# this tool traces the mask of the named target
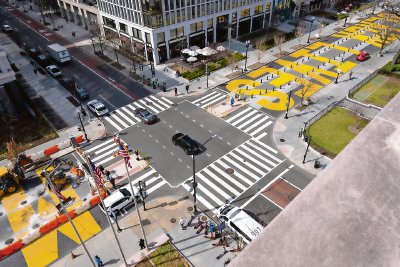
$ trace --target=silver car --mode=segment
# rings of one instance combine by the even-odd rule
[[[88,102],[87,105],[89,109],[90,110],[98,116],[102,116],[108,113],[109,111],[107,107],[101,102],[97,100],[92,100]]]
[[[54,65],[50,65],[46,67],[47,71],[51,74],[50,75],[56,78],[61,77],[62,74],[60,69],[56,66]]]

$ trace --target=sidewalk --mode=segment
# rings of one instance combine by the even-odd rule
[[[224,261],[229,257],[232,257],[232,253],[227,253],[220,261],[216,260],[216,256],[222,252],[222,247],[211,246],[218,241],[204,238],[202,233],[196,235],[193,224],[183,231],[178,223],[181,216],[185,218],[186,224],[189,216],[188,209],[193,204],[185,198],[169,197],[163,197],[146,204],[146,212],[140,207],[140,212],[150,251],[140,250],[138,243],[142,235],[140,227],[138,223],[136,212],[134,212],[123,219],[119,218],[119,224],[123,231],[117,234],[127,260],[128,264],[134,264],[153,251],[156,247],[169,240],[173,243],[188,260],[192,264],[196,266],[206,267],[213,266],[223,266]],[[124,266],[122,258],[113,236],[111,228],[108,228],[85,243],[92,256],[98,255],[107,266],[116,266],[120,267]],[[73,267],[90,266],[90,262],[84,251],[82,246],[73,250],[74,255],[80,255],[74,259],[69,254],[58,260],[50,266],[58,267],[65,266]],[[234,242],[228,249],[236,247]],[[193,222],[197,222],[196,218]]]

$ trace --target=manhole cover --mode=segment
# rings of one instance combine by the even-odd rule
[[[202,216],[201,219],[203,221],[207,221],[208,220],[207,216]]]
[[[14,239],[12,238],[5,241],[6,246],[7,245],[11,244],[12,242],[13,244]]]
[[[151,221],[147,219],[143,220],[142,221],[142,225],[144,226],[152,224],[151,223]]]
[[[37,229],[39,226],[39,224],[34,224],[33,226],[32,224],[32,229]]]
[[[28,202],[25,200],[21,202],[21,205],[24,205]]]
[[[227,168],[226,171],[227,174],[233,174],[234,173],[234,169],[230,168]]]
[[[176,223],[176,219],[175,218],[171,218],[170,221],[172,223]]]
[[[193,211],[193,207],[188,207],[187,210],[189,211]]]
[[[97,123],[97,126],[101,126],[103,125],[99,123],[98,125]]]
[[[285,142],[285,139],[280,139],[280,142]]]

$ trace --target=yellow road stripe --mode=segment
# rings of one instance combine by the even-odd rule
[[[309,50],[308,50],[304,48],[300,49],[290,54],[291,57],[297,58],[307,56],[309,55]]]
[[[90,212],[86,212],[73,219],[73,221],[76,227],[78,232],[83,240],[84,241],[85,241],[101,231],[101,229],[93,217]],[[77,243],[79,244],[80,243],[78,238],[73,230],[73,229],[70,223],[66,223],[58,228],[59,231],[73,240]]]
[[[24,230],[30,226],[30,220],[31,216],[35,213],[33,208],[31,204],[26,204],[26,205],[19,208],[12,212],[7,214],[8,219],[12,229],[14,233],[18,233],[19,231]]]
[[[18,208],[21,203],[27,199],[27,197],[24,190],[23,190],[21,186],[20,189],[16,192],[10,195],[5,195],[3,198],[2,203],[3,207],[6,212],[10,212]]]
[[[58,258],[57,232],[57,230],[55,230],[35,241],[22,249],[22,253],[24,256],[26,263],[28,267],[42,267],[46,266]]]
[[[262,100],[257,101],[257,104],[267,109],[279,111],[285,110],[286,108],[288,95],[280,91],[269,91],[265,98],[261,99]],[[290,108],[294,105],[294,101],[291,97],[289,104],[289,108]]]

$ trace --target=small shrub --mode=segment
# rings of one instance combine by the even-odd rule
[[[348,16],[350,15],[341,13],[337,15],[337,19],[340,20],[344,19],[345,18],[350,17]]]
[[[285,33],[285,41],[288,41],[295,38],[296,36],[295,37],[295,32],[287,32],[289,33]]]

